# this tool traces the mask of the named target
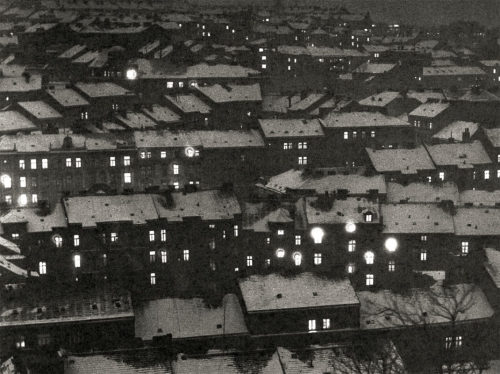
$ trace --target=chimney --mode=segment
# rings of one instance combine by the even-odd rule
[[[465,128],[464,132],[463,130],[462,138],[462,142],[469,142],[471,141],[471,137],[469,128]]]

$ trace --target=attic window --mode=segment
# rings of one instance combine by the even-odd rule
[[[280,293],[279,292],[276,296],[276,298],[281,299],[282,298],[282,294]]]

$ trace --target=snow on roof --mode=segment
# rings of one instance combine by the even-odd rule
[[[316,205],[318,197],[307,197],[302,199],[306,222],[308,225],[323,224],[329,225],[338,224],[345,224],[349,222],[369,224],[376,224],[380,222],[379,205],[377,201],[373,201],[365,198],[357,197],[349,197],[345,199],[334,199],[332,206],[329,210],[324,209]],[[372,220],[369,222],[365,222],[365,214],[372,213]]]
[[[378,150],[367,148],[366,149],[371,162],[377,172],[401,172],[407,174],[415,174],[419,171],[435,170],[435,167],[429,155],[423,145],[412,149],[386,149]]]
[[[196,87],[200,92],[211,100],[216,103],[258,101],[262,101],[260,83],[249,85],[241,85],[229,84],[224,86],[217,84],[210,86]]]
[[[427,150],[434,163],[438,166],[446,166],[455,165],[460,168],[471,168],[475,165],[486,164],[490,164],[491,160],[489,157],[480,141],[475,141],[471,143],[451,143],[432,145],[426,145]]]
[[[485,248],[485,253],[487,261],[484,264],[486,269],[493,281],[497,288],[500,288],[500,251],[496,249],[490,248]]]
[[[218,190],[205,190],[185,194],[180,192],[176,193],[172,193],[172,202],[169,206],[161,195],[152,195],[152,201],[159,217],[167,219],[170,222],[181,222],[184,218],[195,217],[199,217],[203,220],[230,220],[241,214],[241,208],[234,194],[225,192]]]
[[[403,202],[410,203],[438,203],[445,200],[450,200],[457,204],[459,200],[459,193],[458,188],[455,183],[449,182],[444,183],[438,186],[427,183],[423,183],[417,182],[406,185],[405,186],[397,183],[389,182],[387,184],[387,201],[390,203],[399,203]]]
[[[453,217],[455,226],[455,234],[459,236],[497,236],[500,225],[500,209],[496,208],[480,208],[458,207],[456,213]]]
[[[137,130],[146,129],[155,129],[158,125],[154,120],[147,116],[143,113],[139,112],[127,111],[124,116],[119,114],[115,115],[117,120],[122,123],[126,126],[131,129]]]
[[[422,103],[426,103],[429,99],[436,100],[444,100],[445,96],[441,92],[427,91],[409,91],[406,93],[406,97],[414,99]]]
[[[171,333],[173,339],[180,339],[248,334],[242,310],[236,295],[227,293],[222,300],[222,306],[213,308],[206,305],[202,299],[198,298],[187,299],[173,298],[158,299],[147,301],[135,308],[135,336],[149,342],[156,336],[164,336]]]
[[[16,111],[5,111],[0,113],[0,133],[10,133],[18,131],[31,131],[38,130],[38,127],[29,120],[23,115]]]
[[[483,65],[489,67],[491,67],[500,66],[500,60],[496,59],[498,60],[484,60],[478,61]]]
[[[450,66],[446,67],[423,67],[423,76],[440,76],[461,75],[484,75],[485,73],[481,68],[474,66]]]
[[[212,110],[209,105],[203,102],[203,101],[193,94],[179,94],[175,95],[167,95],[164,97],[176,107],[184,113],[194,113],[198,112],[204,114],[209,114]]]
[[[0,276],[3,275],[4,271],[8,271],[8,272],[20,277],[26,278],[30,275],[34,276],[38,276],[38,273],[34,272],[29,272],[29,271],[22,268],[10,261],[4,256],[0,254]]]
[[[492,129],[484,129],[484,131],[488,139],[494,147],[500,147],[500,128],[494,128]]]
[[[174,132],[166,130],[161,130],[157,131],[135,131],[133,134],[134,140],[137,148],[173,148],[178,147],[182,148],[190,146],[191,147],[199,147],[203,144],[196,131],[184,131]]]
[[[287,96],[277,95],[265,95],[263,98],[262,105],[263,111],[272,112],[282,113],[286,113],[289,107],[301,101],[300,95]]]
[[[90,105],[88,101],[86,100],[79,94],[75,90],[68,88],[48,89],[46,92],[63,107],[84,106]]]
[[[66,50],[58,56],[58,58],[65,59],[71,59],[81,52],[85,50],[87,48],[86,45],[82,44],[83,45],[77,44],[73,46]]]
[[[0,78],[0,92],[6,92],[4,93],[13,92],[23,92],[36,91],[41,89],[42,85],[42,80],[41,75],[33,74],[29,78],[25,77],[8,77]]]
[[[181,354],[178,355],[176,360],[171,363],[176,374],[270,374],[284,374],[280,362],[277,352],[266,352],[260,351],[258,352],[226,353],[222,354],[219,352],[209,353],[202,356],[198,355],[191,357]]]
[[[362,48],[366,51],[371,53],[380,52],[384,52],[390,49],[390,47],[385,45],[366,44],[368,45],[363,45]]]
[[[283,223],[285,224],[294,222],[290,215],[289,211],[283,208],[280,208],[273,210],[262,217],[254,212],[255,207],[251,206],[248,210],[249,204],[245,204],[244,225],[244,230],[250,230],[256,232],[270,232],[269,223]]]
[[[457,323],[490,318],[494,312],[482,290],[473,284],[458,284],[445,288],[435,285],[429,289],[410,289],[407,297],[388,290],[382,290],[377,292],[363,291],[357,293],[361,306],[361,329],[380,329],[403,328],[410,326],[416,326],[424,324],[451,324],[451,319],[455,316]]]
[[[435,234],[454,233],[453,217],[435,204],[419,204],[385,204],[381,205],[381,213],[383,218],[384,228],[383,232],[387,234],[408,234],[431,233]]]
[[[325,97],[326,95],[323,93],[310,93],[303,99],[297,102],[292,104],[288,109],[288,111],[300,111],[305,110],[309,108],[314,104]]]
[[[45,119],[62,118],[62,115],[53,108],[43,101],[27,101],[23,102],[18,102],[19,107],[20,106],[28,112],[35,117],[39,119]]]
[[[437,116],[449,108],[450,104],[446,103],[424,103],[408,114],[411,116],[415,116],[433,118]]]
[[[456,54],[451,51],[445,50],[432,50],[431,53],[431,55],[433,59],[452,58],[456,58],[457,56]]]
[[[64,368],[64,374],[93,374],[97,373],[116,374],[172,374],[171,362],[164,352],[154,350],[150,349],[142,349],[131,351],[117,352],[102,354],[80,355],[68,355]]]
[[[266,138],[276,138],[299,137],[305,138],[306,137],[314,137],[325,136],[319,119],[259,119],[259,125]]]
[[[464,95],[460,96],[457,100],[463,101],[476,102],[495,102],[497,105],[499,101],[500,103],[500,98],[494,94],[486,90],[480,88],[477,92],[475,89],[467,89]]]
[[[285,277],[279,274],[253,275],[238,281],[244,302],[248,313],[282,310],[316,308],[342,306],[348,305],[353,306],[360,305],[349,279],[337,280],[333,280],[320,277],[311,273],[306,272],[290,277]]]
[[[72,60],[72,63],[85,64],[91,63],[93,60],[97,58],[100,52],[98,51],[87,51],[82,55]]]
[[[383,175],[365,176],[357,174],[347,174],[339,173],[334,175],[314,176],[303,176],[303,171],[292,169],[283,173],[270,177],[264,188],[267,190],[280,193],[286,193],[288,189],[293,190],[299,190],[303,191],[310,190],[320,194],[327,192],[333,192],[340,189],[349,191],[349,195],[362,195],[367,194],[372,190],[377,190],[381,194],[386,194],[386,187]]]
[[[154,120],[158,122],[172,123],[181,121],[181,117],[177,114],[167,107],[156,104],[153,104],[151,109],[146,108],[142,111]]]
[[[470,204],[474,205],[479,207],[486,206],[492,207],[500,205],[500,190],[491,191],[479,190],[465,190],[460,192],[459,200],[461,205]]]
[[[101,150],[113,150],[127,144],[131,145],[131,139],[129,134],[123,136],[104,134],[73,134],[69,135],[63,134],[33,134],[29,135],[5,135],[0,137],[0,152],[17,152],[30,153],[47,152],[64,148],[64,140],[67,136],[71,139],[72,149]]]
[[[92,98],[100,97],[119,96],[123,96],[132,94],[130,91],[114,83],[110,82],[106,82],[86,83],[81,82],[75,84],[75,87],[88,96]]]
[[[395,64],[381,63],[372,63],[366,62],[361,65],[355,69],[354,68],[353,73],[374,74],[383,74],[389,72],[394,69],[396,65]]]
[[[155,51],[154,55],[154,59],[158,59],[163,58],[167,56],[173,51],[173,46],[171,45],[169,45],[159,50]]]
[[[446,126],[437,133],[433,135],[433,139],[434,138],[442,140],[446,140],[453,139],[454,141],[461,142],[464,140],[463,137],[464,132],[468,129],[470,136],[473,136],[479,128],[479,124],[478,123],[463,121],[454,121]]]
[[[395,117],[387,116],[378,112],[331,112],[322,119],[323,125],[327,128],[338,128],[371,127],[403,126],[411,126],[408,122]]]
[[[21,254],[21,250],[17,244],[1,236],[0,237],[0,247],[1,247],[9,251],[10,252],[14,252],[14,253],[19,255]]]
[[[65,295],[64,298],[52,298],[49,300],[40,300],[40,298],[32,298],[20,300],[15,304],[11,304],[0,307],[0,327],[13,326],[20,326],[47,324],[59,324],[67,322],[89,322],[103,320],[133,319],[134,317],[130,295],[126,292],[122,291],[111,291],[104,290],[95,292],[78,294],[73,293]]]
[[[145,224],[150,220],[158,219],[158,215],[153,200],[152,195],[142,194],[136,194],[134,195],[94,196],[70,197],[63,200],[64,205],[67,216],[68,224],[82,225],[83,228],[96,227],[98,223],[115,222],[131,222],[136,225]]]
[[[398,98],[402,98],[401,93],[394,91],[385,91],[380,93],[372,95],[359,101],[359,105],[369,106],[384,107],[393,101]]]

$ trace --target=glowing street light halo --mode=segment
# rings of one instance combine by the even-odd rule
[[[398,246],[398,242],[397,239],[393,237],[390,237],[386,239],[384,245],[387,251],[390,252],[395,252]]]

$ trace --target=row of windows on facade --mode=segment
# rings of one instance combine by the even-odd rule
[[[343,135],[343,139],[345,140],[349,140],[350,139],[354,140],[358,138],[358,132],[356,131],[348,132],[350,131],[344,131]],[[368,133],[369,132],[362,131],[360,132],[361,136],[361,139],[365,139],[369,136],[371,138],[375,138],[376,136],[376,132],[373,130]]]
[[[298,142],[297,145],[297,149],[302,150],[308,149],[308,142]],[[284,142],[283,145],[283,149],[285,150],[289,150],[293,149],[293,143],[291,142]]]
[[[484,170],[483,172],[483,176],[484,180],[488,180],[492,177],[491,176],[490,170]],[[444,181],[445,179],[445,172],[442,171],[438,173],[438,177],[440,181]],[[473,180],[476,180],[477,178],[477,171],[474,170],[472,176]],[[500,179],[500,169],[498,169],[496,175],[497,179]],[[430,176],[427,177],[428,181],[428,182],[432,182],[432,177]]]
[[[422,127],[425,126],[425,123],[421,123],[421,121],[419,120],[414,120],[414,126],[420,128],[422,125]],[[432,129],[433,127],[433,123],[431,122],[430,121],[427,125],[429,129]]]

